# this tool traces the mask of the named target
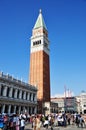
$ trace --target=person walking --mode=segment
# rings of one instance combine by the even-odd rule
[[[17,113],[16,118],[16,130],[20,130],[19,125],[20,125],[19,116]]]
[[[47,115],[45,118],[44,125],[43,125],[47,130],[49,125],[48,117]]]
[[[32,122],[33,130],[36,130],[36,126],[37,122],[36,117],[35,115],[32,120]]]
[[[20,130],[24,130],[25,126],[26,116],[25,114],[21,114],[20,119]]]
[[[36,121],[36,130],[40,130],[41,126],[40,116],[38,115],[37,114]]]
[[[53,130],[54,121],[54,117],[52,115],[51,117],[51,121],[50,119],[51,125],[51,130]]]

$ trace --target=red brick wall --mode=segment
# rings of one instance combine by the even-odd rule
[[[39,51],[37,52],[31,53],[30,60],[30,76],[29,74],[30,78],[29,83],[32,85],[37,85],[38,88],[37,97],[38,100],[46,101],[50,101],[50,71],[49,60],[49,56],[43,51]]]

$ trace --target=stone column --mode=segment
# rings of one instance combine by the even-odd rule
[[[18,90],[16,88],[15,91],[14,97],[17,98],[17,94]]]
[[[9,105],[8,112],[9,114],[11,110],[11,105]]]
[[[27,100],[29,100],[30,94],[31,93],[28,93]]]
[[[2,111],[1,109],[2,113],[5,113],[5,104],[2,105]]]
[[[24,98],[26,101],[26,92],[24,92]]]
[[[23,98],[22,97],[22,90],[20,90],[19,95],[19,99]]]
[[[4,85],[3,96],[6,96],[7,94],[7,87],[5,86]]]
[[[19,106],[19,115],[21,112],[21,106]]]
[[[9,97],[12,97],[13,88],[12,87],[10,88]]]
[[[31,101],[33,101],[33,93],[31,93]]]
[[[16,106],[14,106],[14,113],[16,113]]]
[[[35,94],[34,102],[35,101],[36,103],[37,99],[37,94]]]

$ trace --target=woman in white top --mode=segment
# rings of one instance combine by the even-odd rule
[[[26,118],[25,114],[23,114],[21,115],[20,124],[20,130],[24,130],[25,126],[25,122]]]

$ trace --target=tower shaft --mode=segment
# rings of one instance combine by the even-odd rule
[[[40,11],[38,18],[32,31],[31,44],[30,62],[30,69],[29,82],[31,85],[35,85],[38,89],[37,95],[38,103],[39,108],[38,108],[41,114],[43,112],[43,108],[47,106],[47,105],[44,104],[48,104],[48,108],[49,107],[50,99],[50,68],[49,55],[49,51],[50,53],[49,47],[48,32],[45,24],[43,18],[42,14]]]

